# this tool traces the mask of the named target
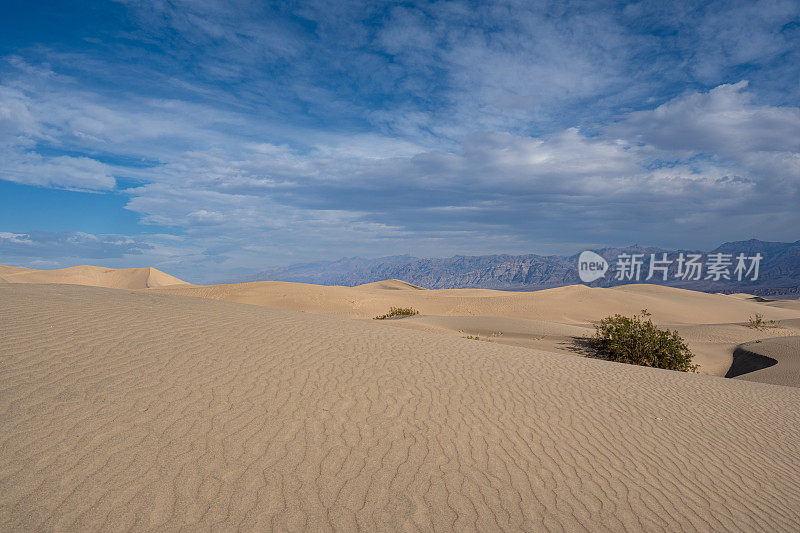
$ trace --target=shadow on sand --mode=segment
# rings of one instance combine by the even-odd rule
[[[572,336],[567,340],[559,344],[563,349],[585,357],[600,359],[608,359],[598,352],[591,338]]]
[[[732,378],[745,374],[773,366],[777,364],[777,360],[754,352],[747,349],[741,345],[736,347],[733,354],[733,362],[725,377]]]

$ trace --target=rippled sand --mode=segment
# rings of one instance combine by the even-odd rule
[[[800,523],[800,388],[657,370],[395,327],[387,324],[182,296],[69,285],[0,284],[0,530],[194,529],[375,530],[683,530],[798,531]]]

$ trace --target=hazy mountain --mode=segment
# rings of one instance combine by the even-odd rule
[[[570,256],[504,255],[456,256],[448,258],[419,258],[406,255],[367,259],[356,257],[327,262],[315,262],[268,270],[239,281],[274,280],[350,286],[392,278],[399,279],[428,288],[487,288],[513,290],[531,290],[580,283],[577,268],[578,253]],[[766,242],[753,239],[747,241],[727,242],[710,251],[686,250],[669,250],[660,248],[635,246],[594,250],[609,262],[610,270],[603,279],[589,284],[593,286],[612,286],[632,281],[615,279],[615,265],[619,254],[645,254],[640,282],[644,282],[648,269],[650,254],[655,254],[658,260],[664,252],[668,254],[668,259],[675,260],[679,254],[701,253],[705,262],[708,253],[762,255],[758,280],[737,282],[732,274],[732,281],[722,279],[717,282],[711,280],[687,281],[676,279],[677,263],[673,262],[668,271],[668,281],[662,281],[658,275],[648,282],[715,292],[749,292],[761,295],[797,295],[800,291],[800,241],[789,243]]]

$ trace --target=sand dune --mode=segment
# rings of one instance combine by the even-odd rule
[[[482,341],[526,347],[575,355],[592,355],[581,339],[594,334],[592,325],[561,324],[556,322],[498,317],[469,316],[463,317],[439,316],[415,316],[391,322],[393,326],[451,335],[477,337]],[[677,330],[686,341],[695,356],[694,362],[701,365],[701,373],[725,377],[731,367],[734,351],[739,344],[760,339],[800,335],[800,323],[785,319],[776,327],[760,330],[753,329],[741,324],[712,324],[665,326]],[[800,376],[797,380],[761,381],[800,387]]]
[[[488,342],[525,347],[554,352],[560,352],[574,356],[584,351],[576,340],[590,336],[594,333],[594,328],[587,325],[561,324],[554,322],[503,317],[479,316],[414,316],[390,322],[393,326],[441,334],[448,334]]]
[[[382,281],[369,283],[357,286],[357,288],[364,289],[396,290],[428,290],[424,288],[401,280],[391,279]]]
[[[509,336],[521,338],[529,338],[547,337],[560,338],[572,335],[577,336],[584,336],[594,329],[586,326],[567,324],[560,324],[553,322],[510,318],[504,317],[460,316],[412,316],[395,325],[407,327],[423,326],[432,331],[436,329],[449,330],[455,330],[468,335],[481,336],[488,338],[498,338],[502,336]]]
[[[31,272],[35,269],[31,269],[22,267],[8,266],[4,265],[0,265],[0,272],[8,274],[20,273],[25,272]]]
[[[370,319],[389,310],[391,306],[417,308],[424,316],[392,321],[393,326],[459,336],[480,336],[482,340],[572,354],[581,353],[580,346],[575,343],[575,337],[592,334],[592,324],[607,316],[617,313],[631,315],[645,308],[651,312],[656,323],[679,331],[687,340],[702,373],[724,376],[731,367],[735,346],[747,341],[776,336],[800,335],[800,328],[785,326],[764,331],[754,330],[744,326],[750,316],[761,314],[767,320],[783,321],[800,317],[800,308],[775,306],[734,296],[704,293],[653,285],[632,285],[609,288],[590,288],[583,286],[572,286],[533,292],[511,292],[477,289],[423,290],[397,279],[353,287],[336,287],[284,282],[263,282],[223,285],[171,287],[153,290],[163,293],[194,296],[351,318]]]
[[[729,377],[751,381],[782,384],[796,386],[800,381],[800,336],[785,336],[744,343],[737,347],[734,353],[734,362],[729,373]]]
[[[742,343],[763,339],[800,335],[800,324],[794,323],[792,318],[781,322],[779,327],[764,329],[753,329],[741,324],[710,324],[679,326],[675,328],[686,341],[695,356],[695,362],[701,364],[701,371],[713,375],[726,376],[733,362],[733,353],[737,346]],[[800,387],[800,379],[790,385]],[[778,384],[789,385],[787,381],[774,382]]]
[[[800,311],[800,299],[795,300],[785,300],[769,301],[766,305],[770,307],[794,310]]]
[[[797,531],[800,527],[800,389],[644,368],[402,329],[375,321],[358,321],[202,299],[70,285],[5,284],[0,293],[0,530],[174,529],[185,528],[328,530],[656,530]]]
[[[40,270],[6,266],[0,265],[0,282],[11,283],[44,283],[73,284],[126,289],[140,289],[176,285],[188,285],[187,283],[175,277],[150,267],[138,268],[112,269],[88,265],[52,270]]]
[[[571,354],[582,353],[575,341],[580,332],[590,336],[592,324],[614,313],[630,315],[647,308],[659,325],[679,330],[687,340],[702,373],[724,377],[732,365],[734,349],[741,343],[776,336],[800,335],[800,328],[784,327],[756,332],[742,326],[752,315],[761,314],[767,320],[784,321],[800,317],[800,308],[795,302],[775,301],[763,302],[747,294],[709,294],[660,286],[639,284],[609,288],[590,288],[580,285],[534,292],[512,292],[478,289],[427,290],[400,280],[388,280],[352,287],[330,286],[282,282],[263,282],[201,286],[194,286],[154,269],[106,269],[101,267],[84,266],[58,270],[44,271],[13,267],[0,267],[0,281],[39,283],[70,283],[129,289],[146,289],[169,294],[193,296],[357,319],[369,319],[386,312],[393,306],[418,308],[424,316],[402,321],[392,321],[394,326],[456,336],[478,336],[487,341]]]
[[[748,293],[732,293],[727,295],[728,296],[732,298],[748,300],[757,300],[761,297]],[[724,294],[722,293],[717,293],[720,294]],[[764,300],[763,298],[762,301]]]
[[[383,282],[352,287],[328,286],[283,282],[254,282],[248,283],[220,285],[171,287],[157,290],[165,293],[209,298],[353,318],[372,318],[387,311],[391,306],[414,307],[426,315],[461,316],[498,316],[580,324],[590,323],[614,313],[631,315],[647,308],[659,323],[689,324],[745,322],[753,313],[762,313],[766,319],[784,319],[800,316],[792,309],[785,310],[727,296],[652,285],[632,285],[609,288],[591,288],[581,285],[531,292],[513,292],[478,289],[419,290],[414,285],[400,286],[397,282],[382,286]]]

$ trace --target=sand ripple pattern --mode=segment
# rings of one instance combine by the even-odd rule
[[[390,326],[217,301],[89,287],[45,285],[0,285],[0,530],[198,530],[211,529],[347,531],[479,530],[581,531],[800,530],[800,389],[654,370],[394,328]]]

